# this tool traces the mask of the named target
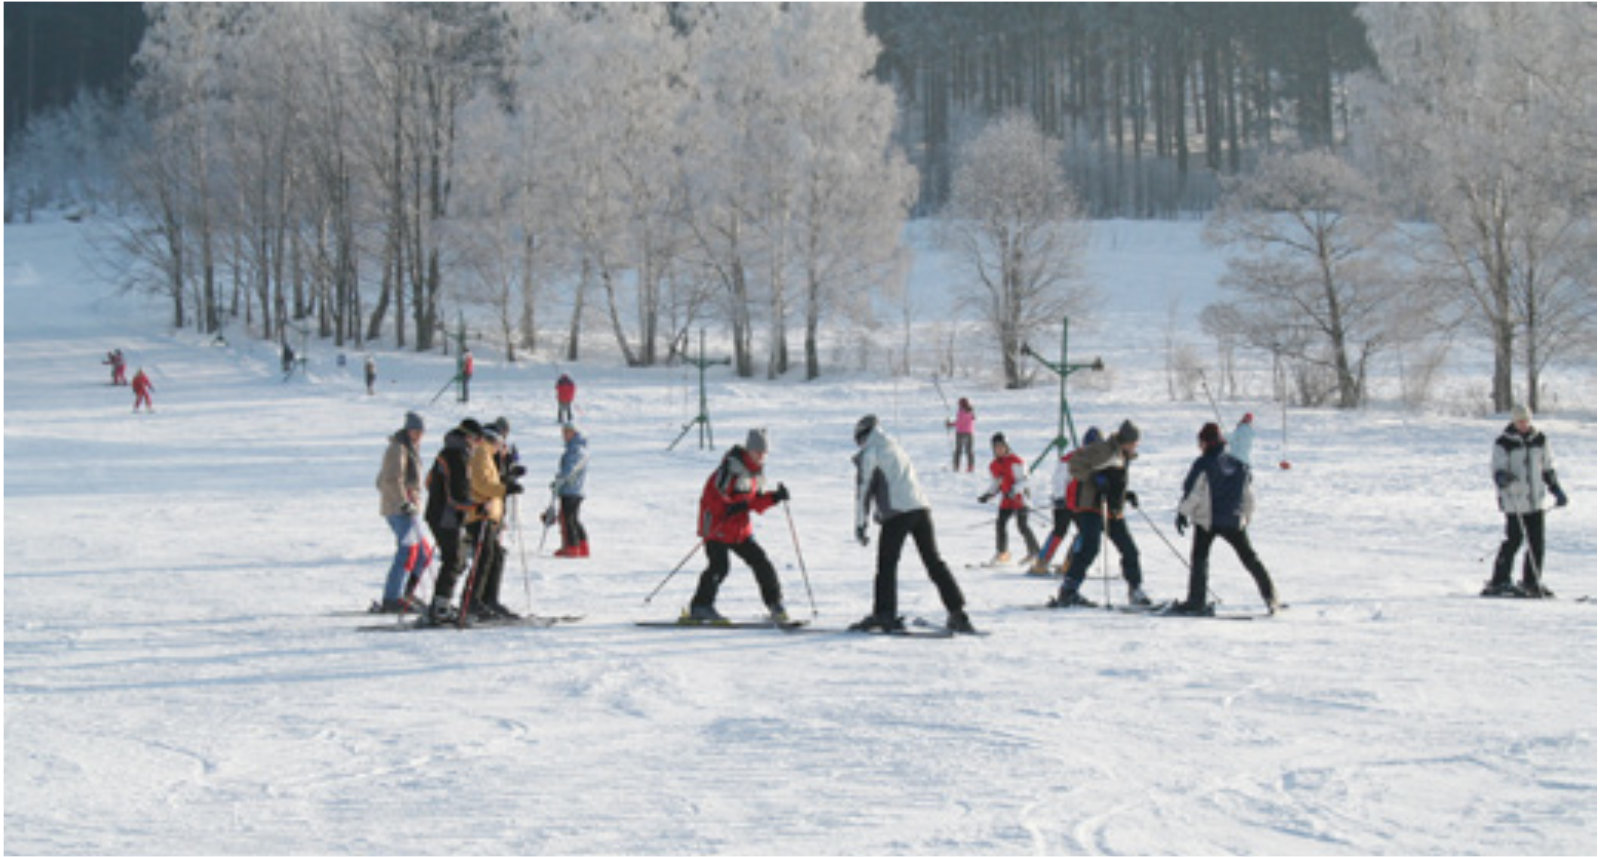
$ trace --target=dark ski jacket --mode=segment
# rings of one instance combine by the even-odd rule
[[[1226,452],[1226,444],[1218,444],[1209,448],[1194,461],[1183,483],[1183,498],[1179,505],[1179,513],[1189,517],[1195,526],[1209,530],[1243,530],[1255,508],[1249,466]]]
[[[444,445],[434,462],[427,478],[428,499],[424,515],[431,530],[437,534],[442,531],[461,529],[465,512],[472,504],[468,472],[469,450],[465,434],[458,428],[449,431],[444,437]]]

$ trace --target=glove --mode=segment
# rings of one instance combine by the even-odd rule
[[[1127,491],[1125,494],[1125,501],[1127,505],[1138,510],[1139,506],[1138,495],[1133,491]]]
[[[540,520],[545,527],[551,526],[556,523],[558,515],[554,508],[547,508],[541,513]]]
[[[993,498],[994,494],[991,492],[985,492],[977,498],[980,503],[989,503]]]
[[[512,481],[506,484],[506,492],[507,496],[513,496],[523,493],[524,487],[518,482]]]
[[[1188,525],[1189,521],[1187,517],[1181,513],[1176,516],[1175,525],[1178,535],[1183,536]]]
[[[401,509],[401,514],[408,516],[415,516],[418,510],[416,504],[408,501],[402,504]],[[1564,505],[1564,497],[1561,503],[1561,505]]]
[[[777,490],[772,493],[772,498],[775,502],[780,503],[787,502],[790,498],[790,493],[785,484],[779,482]]]
[[[747,501],[740,501],[727,505],[726,512],[729,517],[742,514],[748,511],[749,505]]]
[[[1555,484],[1550,484],[1550,490],[1556,499],[1556,507],[1565,507],[1568,503],[1568,499],[1566,495],[1559,485]]]
[[[856,538],[859,544],[863,546],[868,546],[871,542],[865,525],[861,525],[856,528]]]
[[[551,492],[554,493],[558,491],[562,483],[560,479],[556,479],[551,482],[549,487]]]
[[[1497,486],[1503,488],[1516,481],[1509,471],[1503,470],[1496,470],[1494,473],[1494,479]]]
[[[519,478],[525,475],[526,471],[525,467],[521,465],[514,465],[509,469],[508,474],[514,478]]]

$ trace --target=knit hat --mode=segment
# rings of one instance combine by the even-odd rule
[[[1082,443],[1085,445],[1096,443],[1102,441],[1102,436],[1100,430],[1096,427],[1091,427],[1085,432]]]
[[[496,418],[491,425],[502,437],[507,437],[510,433],[510,425],[507,419],[503,416]]]
[[[480,437],[482,433],[483,428],[479,422],[472,418],[465,418],[459,423],[459,428],[466,434],[473,437]]]
[[[1119,444],[1129,444],[1137,442],[1140,438],[1140,433],[1137,427],[1129,420],[1125,420],[1118,429],[1115,437]]]
[[[483,440],[497,443],[502,441],[503,437],[494,429],[490,427],[484,427],[480,435]]]
[[[1224,443],[1220,427],[1214,422],[1208,422],[1203,426],[1198,435],[1198,439],[1201,444],[1208,448]]]
[[[1516,404],[1511,411],[1511,420],[1515,422],[1532,419],[1532,412],[1525,404]]]
[[[998,444],[1002,444],[1009,447],[1009,444],[1005,435],[1003,432],[995,432],[991,438],[991,446]]]
[[[867,438],[878,425],[878,419],[874,414],[869,414],[862,417],[857,423],[854,430],[854,439],[858,446],[863,444]]]
[[[407,412],[404,421],[404,430],[411,431],[424,431],[425,427],[423,418],[415,412]]]
[[[745,445],[746,451],[752,454],[765,454],[769,448],[766,428],[753,428],[748,433]]]
[[[1247,412],[1242,416],[1241,422],[1247,424],[1253,424],[1253,413]]]

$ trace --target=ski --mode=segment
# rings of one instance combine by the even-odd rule
[[[438,629],[446,629],[467,630],[506,627],[531,627],[544,628],[581,621],[583,615],[566,615],[552,616],[531,615],[512,619],[503,619],[472,621],[462,624],[453,620],[442,623],[433,622],[424,618],[410,619],[376,625],[357,626],[356,630],[362,632],[391,632]]]
[[[943,625],[940,625],[920,617],[913,619],[909,627],[916,629],[924,635],[937,637],[972,636],[982,637],[990,635],[988,631],[975,630],[971,632],[957,632]]]
[[[634,624],[639,627],[654,627],[696,629],[745,630],[759,629],[778,630],[789,632],[805,629],[810,625],[807,621],[797,621],[785,623],[778,623],[771,620],[732,621],[717,623],[703,622],[672,621],[638,621]]]

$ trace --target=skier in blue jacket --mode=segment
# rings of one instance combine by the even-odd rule
[[[1213,541],[1219,537],[1229,543],[1254,579],[1268,610],[1275,613],[1280,605],[1273,581],[1251,545],[1245,529],[1255,506],[1249,466],[1226,452],[1226,442],[1217,423],[1205,423],[1197,438],[1203,452],[1193,463],[1184,481],[1184,493],[1176,520],[1176,528],[1181,536],[1192,520],[1194,526],[1189,586],[1187,599],[1172,606],[1170,613],[1206,615],[1213,609],[1207,603],[1209,554]]]

